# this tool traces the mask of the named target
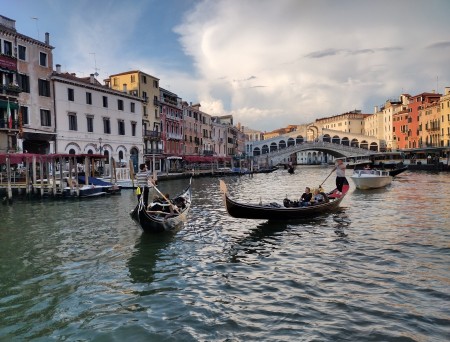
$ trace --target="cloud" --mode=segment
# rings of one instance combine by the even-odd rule
[[[322,115],[328,116],[342,113],[356,108],[371,113],[373,106],[407,91],[412,93],[427,91],[431,85],[424,75],[439,72],[444,80],[450,83],[450,76],[443,56],[432,57],[419,47],[421,41],[441,39],[442,43],[432,44],[429,48],[447,48],[449,43],[445,40],[449,27],[448,21],[442,19],[436,26],[423,18],[423,11],[432,12],[443,19],[442,10],[450,7],[443,1],[435,1],[432,8],[417,0],[412,6],[408,1],[390,2],[385,1],[375,2],[324,1],[310,2],[293,0],[232,2],[221,0],[209,1],[200,1],[183,19],[175,29],[184,53],[193,60],[199,80],[198,99],[202,104],[202,109],[223,109],[225,114],[232,114],[245,125],[258,129],[273,129],[289,123],[301,123],[310,122]],[[404,6],[408,4],[408,20],[400,21],[385,13],[388,2],[390,13],[404,13]],[[429,66],[430,60],[435,67]]]

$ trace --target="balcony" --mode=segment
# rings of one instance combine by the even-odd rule
[[[145,150],[144,151],[144,155],[152,155],[154,154],[159,155],[163,153],[163,150],[161,149],[147,149]]]
[[[206,156],[212,156],[214,155],[214,151],[212,150],[203,150],[203,155]]]
[[[21,87],[17,86],[19,85],[7,84],[9,85],[2,84],[4,85],[0,85],[0,93],[3,95],[13,96],[18,97],[19,95],[22,91]]]
[[[183,140],[183,136],[182,134],[172,133],[167,133],[167,140]]]
[[[18,130],[19,128],[19,124],[18,120],[12,120],[11,128],[9,127],[9,123],[8,119],[6,120],[3,118],[1,118],[0,121],[0,128],[1,130],[6,129]]]
[[[158,141],[162,140],[161,139],[161,132],[159,131],[155,131],[145,130],[143,136],[145,140]]]

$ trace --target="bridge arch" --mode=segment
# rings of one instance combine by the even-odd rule
[[[322,141],[330,143],[328,142],[331,142],[331,138],[329,134],[325,134],[322,139]]]
[[[266,154],[269,153],[269,149],[268,144],[267,146],[266,144],[262,146],[262,154]]]
[[[273,152],[278,150],[277,145],[275,142],[272,142],[270,145],[270,152]]]
[[[341,144],[346,146],[350,146],[349,138],[347,137],[343,137],[341,140]]]
[[[304,139],[302,135],[298,135],[296,138],[296,144],[302,144],[304,141]]]
[[[286,147],[286,141],[284,140],[280,140],[278,144],[278,148],[281,149],[287,148]]]

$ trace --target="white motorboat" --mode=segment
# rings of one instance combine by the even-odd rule
[[[374,189],[383,187],[389,185],[392,181],[393,177],[389,175],[388,171],[379,170],[375,169],[365,169],[361,170],[355,170],[351,177],[356,186],[356,188],[364,190],[367,189]]]

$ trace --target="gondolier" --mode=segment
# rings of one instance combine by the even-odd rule
[[[149,172],[145,163],[141,163],[143,164],[140,164],[140,170],[136,175],[136,179],[138,187],[136,190],[137,198],[139,202],[141,196],[143,195],[143,201],[146,208],[148,204],[149,190],[151,188],[155,185],[152,177],[150,171]]]
[[[334,169],[336,172],[336,181],[337,195],[341,195],[343,190],[342,190],[344,185],[348,185],[348,182],[345,176],[345,173],[346,167],[342,159],[337,159],[337,164]]]

